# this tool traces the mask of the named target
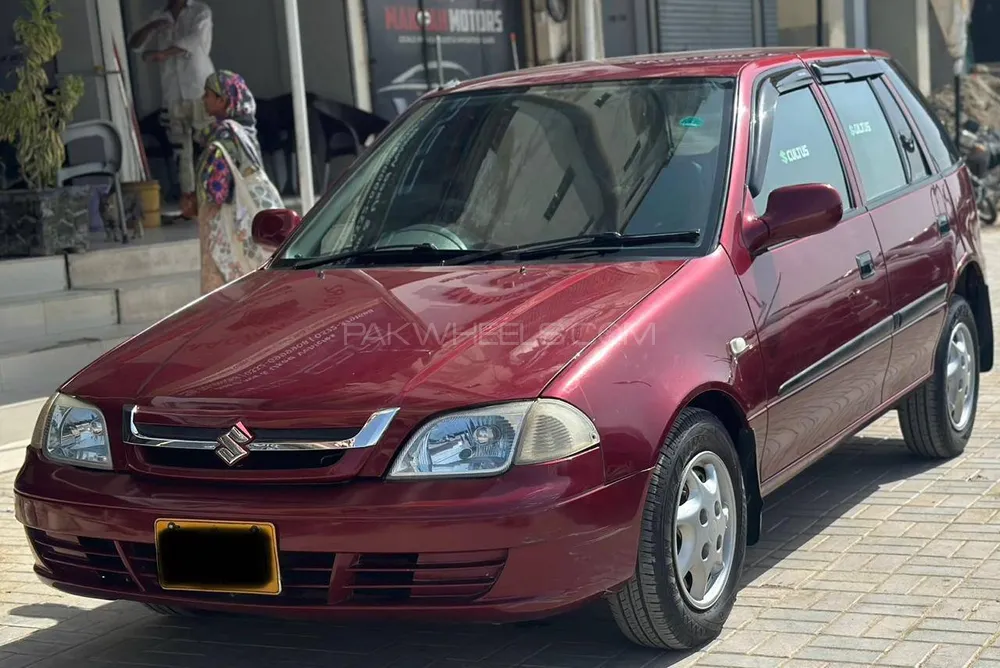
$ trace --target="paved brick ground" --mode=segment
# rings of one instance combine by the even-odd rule
[[[0,474],[0,668],[91,668],[126,665],[174,668],[307,668],[313,666],[383,668],[547,666],[573,668],[625,668],[677,666],[781,666],[787,668],[857,665],[1000,668],[1000,562],[993,558],[1000,544],[1000,373],[984,376],[976,432],[963,458],[933,467],[907,456],[892,414],[803,474],[768,502],[766,539],[749,551],[745,586],[722,637],[701,652],[687,656],[636,649],[621,640],[602,606],[543,624],[513,627],[419,626],[406,625],[330,626],[254,620],[180,621],[157,617],[130,603],[105,604],[59,594],[38,583],[31,574],[31,557],[11,508],[12,473]],[[992,260],[993,285],[999,285],[1000,230],[983,232]]]

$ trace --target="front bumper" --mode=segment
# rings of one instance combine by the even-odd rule
[[[26,528],[40,578],[60,590],[79,595],[238,612],[313,618],[397,617],[499,621],[538,618],[570,609],[620,585],[634,573],[640,519],[648,477],[648,471],[605,485],[601,452],[594,450],[554,464],[515,468],[500,478],[417,482],[355,481],[338,485],[306,486],[181,484],[53,465],[31,449],[15,484],[16,517]],[[157,584],[153,526],[157,518],[275,523],[278,534],[283,590],[280,596],[241,595],[165,592]]]

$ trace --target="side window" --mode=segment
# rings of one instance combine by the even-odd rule
[[[927,177],[932,173],[912,127],[906,119],[896,100],[892,95],[888,87],[881,78],[871,80],[872,85],[892,126],[903,154],[909,166],[910,182],[917,182]]]
[[[829,127],[811,89],[806,87],[783,94],[778,98],[773,118],[770,143],[764,176],[760,193],[754,199],[755,208],[760,215],[764,213],[770,193],[779,187],[807,183],[818,183],[829,184],[839,192],[843,200],[845,211],[852,208],[843,167]]]
[[[924,97],[901,71],[896,63],[890,61],[890,68],[888,77],[906,105],[927,145],[929,151],[940,170],[944,170],[958,161],[959,157],[953,141],[939,120],[930,112]]]
[[[824,88],[828,95],[846,136],[859,170],[866,197],[871,200],[905,186],[907,180],[900,154],[890,126],[872,89],[866,80],[828,84]]]

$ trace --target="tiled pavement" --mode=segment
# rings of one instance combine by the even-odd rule
[[[324,625],[253,620],[167,620],[129,603],[100,603],[60,594],[39,584],[30,573],[32,560],[12,510],[12,473],[0,474],[0,668],[109,668],[120,665],[178,668],[306,668],[469,667],[546,666],[556,667],[781,666],[788,668],[861,665],[1000,668],[1000,502],[1000,372],[984,376],[976,432],[963,458],[935,466],[914,460],[905,452],[892,414],[794,480],[768,502],[765,539],[748,553],[746,584],[721,639],[689,657],[634,648],[623,641],[602,606],[545,623],[517,626]],[[987,229],[983,234],[992,262],[993,285],[1000,285],[1000,230]]]

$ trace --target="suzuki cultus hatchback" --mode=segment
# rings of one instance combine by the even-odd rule
[[[993,334],[976,211],[968,171],[923,99],[885,54],[850,49],[688,53],[561,65],[480,79],[429,94],[408,109],[301,222],[291,211],[265,211],[255,219],[255,238],[277,248],[266,266],[196,301],[108,353],[61,386],[42,412],[16,486],[16,517],[25,525],[41,579],[75,595],[139,601],[163,613],[242,612],[320,619],[404,618],[500,621],[539,618],[604,598],[628,638],[651,647],[692,648],[718,635],[737,596],[746,546],[757,539],[766,496],[880,415],[897,409],[906,443],[919,457],[946,458],[962,454],[975,420],[980,373],[992,368]]]

